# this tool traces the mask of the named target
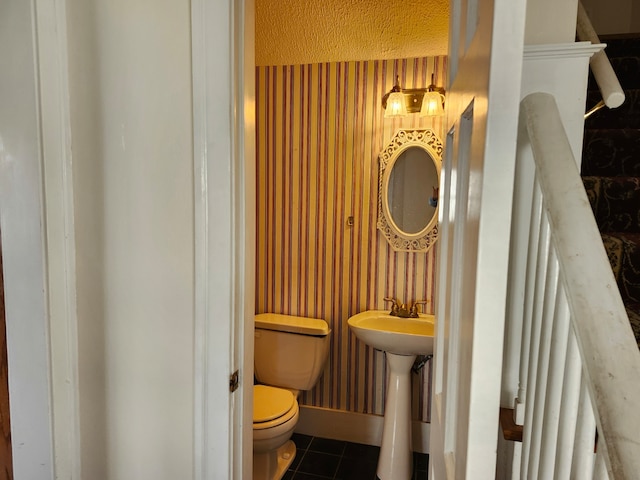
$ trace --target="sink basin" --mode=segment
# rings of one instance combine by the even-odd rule
[[[348,324],[356,336],[365,343],[377,349],[401,355],[428,355],[433,353],[434,315],[420,314],[418,318],[403,318],[392,316],[385,310],[369,310],[356,314],[348,319]]]

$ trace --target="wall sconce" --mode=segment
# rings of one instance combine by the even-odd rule
[[[410,113],[420,113],[420,116],[437,116],[444,115],[444,110],[445,90],[432,84],[434,76],[432,73],[432,83],[426,88],[403,89],[399,85],[399,77],[396,78],[396,83],[392,89],[382,97],[382,105],[385,110],[384,118],[403,117]]]

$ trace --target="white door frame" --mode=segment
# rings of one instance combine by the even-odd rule
[[[449,63],[450,72],[447,102],[447,138],[442,180],[443,185],[440,233],[438,292],[436,308],[437,325],[434,361],[434,406],[432,410],[430,476],[433,480],[495,477],[504,326],[512,197],[526,4],[525,0],[453,0],[451,10]]]
[[[14,478],[54,478],[56,463],[62,478],[78,478],[79,467],[75,327],[75,249],[73,237],[73,202],[68,108],[65,0],[35,0],[31,2],[10,0],[2,4],[0,27],[3,48],[0,53],[3,63],[12,65],[0,86],[3,108],[0,112],[0,217],[3,245],[13,465]]]
[[[216,478],[242,479],[252,477],[253,335],[254,298],[255,202],[253,197],[255,168],[254,125],[254,41],[253,0],[238,1],[192,0],[192,50],[194,129],[196,318],[195,329],[196,346],[195,411],[195,479],[200,480]],[[229,375],[237,369],[240,373],[240,388],[233,394],[228,393]]]
[[[66,0],[35,0],[35,9],[38,71],[40,112],[42,168],[44,187],[42,201],[46,227],[43,241],[46,257],[44,268],[47,273],[46,284],[48,307],[48,322],[52,418],[50,423],[53,430],[54,473],[57,478],[80,478],[81,467],[78,368],[78,347],[77,330],[74,201],[67,47]]]
[[[78,404],[74,218],[68,79],[65,0],[9,0],[2,5],[0,59],[23,61],[4,87],[3,108],[0,114],[0,219],[2,230],[9,357],[14,473],[16,478],[80,479],[80,449]],[[253,353],[252,342],[254,302],[254,113],[253,1],[192,0],[192,43],[195,193],[194,201],[196,262],[195,333],[194,478],[251,478]],[[229,373],[240,370],[240,388],[232,395],[228,392]],[[10,87],[21,86],[18,96]],[[18,44],[26,47],[16,54]]]

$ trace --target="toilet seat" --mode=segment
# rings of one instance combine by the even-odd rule
[[[297,402],[293,394],[289,391],[284,389],[262,385],[254,385],[253,418],[253,430],[261,430],[275,427],[287,422],[297,414],[298,408]]]

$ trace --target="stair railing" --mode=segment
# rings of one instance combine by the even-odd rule
[[[619,107],[625,101],[625,94],[614,71],[607,55],[603,49],[593,55],[590,60],[590,67],[594,77],[602,96],[602,100],[598,103],[585,114],[585,119],[596,111],[605,106],[611,109]],[[580,0],[578,6],[577,24],[576,28],[578,39],[582,41],[588,41],[594,44],[600,44],[600,40],[594,29],[588,16]]]
[[[514,361],[520,364],[505,366],[519,373],[519,387],[515,410],[516,423],[523,424],[523,438],[513,462],[514,479],[586,479],[593,478],[626,479],[638,478],[640,467],[640,354],[594,219],[554,97],[546,93],[533,93],[524,98],[521,103],[509,283],[513,285],[507,310],[509,328],[521,328],[521,334],[507,339],[506,348],[521,353]]]

